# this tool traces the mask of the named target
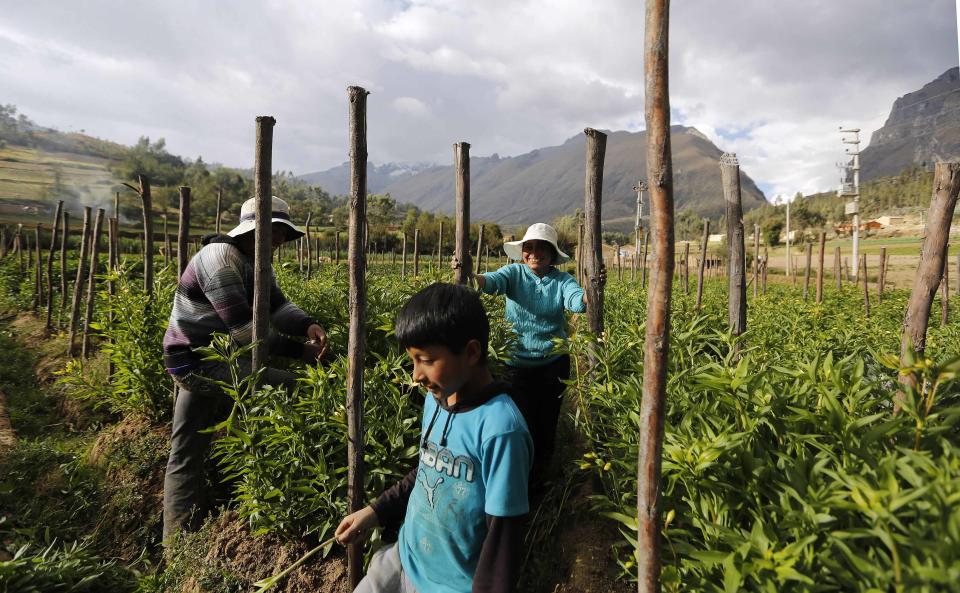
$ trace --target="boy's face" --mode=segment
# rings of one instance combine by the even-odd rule
[[[446,347],[441,345],[434,345],[407,348],[407,352],[414,364],[412,376],[413,380],[438,396],[445,398],[459,392],[464,385],[472,378],[475,369],[480,360],[480,348],[478,340],[471,340],[460,354],[454,353]]]

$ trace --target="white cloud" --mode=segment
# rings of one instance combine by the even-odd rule
[[[274,162],[278,168],[308,173],[346,160],[347,115],[346,86],[358,83],[372,92],[368,101],[369,149],[373,161],[449,161],[452,142],[470,140],[474,154],[513,154],[564,141],[586,127],[639,130],[643,121],[643,3],[626,0],[587,2],[580,0],[343,0],[309,3],[290,1],[119,3],[103,0],[72,4],[39,0],[19,4],[0,26],[0,102],[14,103],[40,123],[87,131],[131,144],[140,135],[165,136],[172,151],[238,166],[252,165],[254,116],[267,113],[277,117]],[[826,189],[836,185],[835,162],[844,155],[836,128],[840,124],[861,126],[864,139],[883,122],[894,99],[921,86],[958,62],[954,3],[949,0],[843,0],[739,0],[734,7],[711,0],[674,1],[671,17],[671,99],[676,123],[696,126],[724,149],[738,152],[745,170],[773,195]]]

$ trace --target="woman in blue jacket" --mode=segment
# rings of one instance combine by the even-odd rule
[[[526,420],[534,445],[534,457],[530,483],[532,491],[539,490],[554,452],[556,431],[565,383],[570,377],[570,355],[554,353],[553,339],[567,337],[565,312],[583,313],[586,308],[586,293],[573,276],[555,267],[570,257],[558,248],[556,229],[544,223],[537,223],[530,226],[521,240],[504,243],[504,250],[509,258],[519,262],[506,265],[494,272],[473,275],[479,289],[486,294],[502,294],[507,297],[506,315],[518,337],[518,346],[508,363],[515,402]],[[597,282],[605,282],[605,271],[602,267]]]

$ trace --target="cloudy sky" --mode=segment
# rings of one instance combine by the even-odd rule
[[[643,130],[643,0],[254,0],[74,1],[30,0],[4,12],[0,27],[0,103],[13,103],[38,123],[132,144],[141,135],[166,138],[170,152],[240,167],[252,167],[255,115],[275,115],[274,167],[300,174],[336,166],[347,159],[347,86],[355,83],[368,89],[369,154],[372,161],[451,162],[453,141],[470,141],[473,155],[516,155],[537,147],[559,144],[585,128]],[[885,120],[892,102],[958,64],[957,0],[674,0],[671,17],[671,97],[674,123],[695,126],[725,150],[737,152],[745,169],[769,196],[832,188],[839,178],[834,163],[843,157],[838,125],[862,127],[865,138]]]

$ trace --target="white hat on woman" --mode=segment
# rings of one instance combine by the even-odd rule
[[[292,232],[288,232],[286,237],[287,241],[295,240],[301,237],[305,234],[302,230],[291,222],[289,212],[289,207],[287,202],[275,196],[272,196],[271,217],[273,223],[281,223],[286,225]],[[236,237],[256,229],[256,198],[251,198],[243,203],[240,215],[240,221],[238,225],[228,232],[229,236]]]
[[[515,260],[522,260],[522,246],[524,242],[534,240],[539,240],[547,242],[553,246],[557,255],[557,261],[551,263],[559,263],[570,259],[570,256],[559,249],[557,242],[558,235],[556,230],[550,225],[543,223],[536,223],[528,227],[524,236],[521,240],[506,242],[503,245],[504,251],[509,258]]]

